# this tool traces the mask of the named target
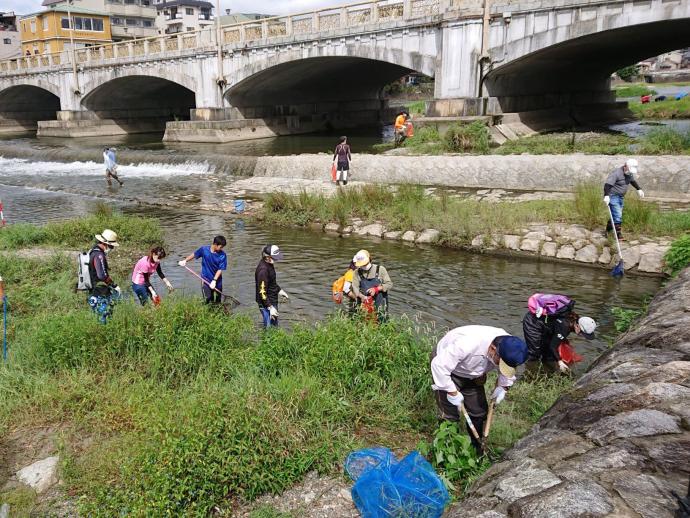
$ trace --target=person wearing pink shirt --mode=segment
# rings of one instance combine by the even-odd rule
[[[149,254],[141,258],[135,265],[132,275],[132,288],[142,306],[146,304],[147,300],[151,297],[156,305],[160,302],[160,298],[156,293],[150,281],[150,277],[152,273],[156,272],[166,285],[169,291],[173,291],[173,286],[165,276],[162,271],[160,262],[166,255],[165,250],[161,247],[155,247],[150,250]]]

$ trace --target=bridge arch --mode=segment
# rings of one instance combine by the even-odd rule
[[[625,66],[662,53],[690,46],[690,1],[668,4],[659,2],[653,9],[651,2],[630,3],[630,9],[618,7],[620,12],[606,14],[610,6],[601,6],[584,20],[582,11],[571,11],[568,17],[547,30],[530,33],[524,25],[520,30],[525,36],[511,39],[511,28],[505,29],[504,42],[490,50],[494,68],[485,75],[484,83],[489,96],[498,98],[503,112],[518,112],[562,106],[591,105],[614,102],[615,98],[610,90],[610,75]]]
[[[174,81],[152,74],[132,73],[121,73],[105,81],[100,81],[97,77],[84,86],[85,93],[80,104],[97,118],[104,119],[113,119],[120,122],[128,122],[134,125],[146,120],[147,124],[141,131],[147,130],[156,131],[164,129],[165,121],[180,119],[185,120],[190,118],[190,110],[196,107],[194,87],[196,82],[191,78],[182,75]]]
[[[61,105],[58,88],[44,81],[37,79],[33,79],[10,86],[0,91],[0,131],[4,127],[10,127],[16,130],[35,130],[39,120],[53,120],[57,118],[57,113],[60,109]]]

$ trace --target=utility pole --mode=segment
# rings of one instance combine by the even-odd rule
[[[68,0],[67,7],[68,19],[70,34],[71,59],[73,78],[73,82],[74,94],[78,96],[81,95],[78,76],[75,48],[74,43],[74,22],[71,13],[70,7],[74,0]]]
[[[222,35],[220,19],[220,0],[216,0],[216,32],[217,54],[217,83],[221,91],[220,93],[221,97],[221,106],[222,104],[223,89],[227,83],[224,77],[223,65],[222,42]]]

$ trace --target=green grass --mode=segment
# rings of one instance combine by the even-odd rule
[[[4,442],[10,435],[48,427],[60,430],[61,473],[67,493],[74,496],[82,514],[89,516],[208,516],[216,506],[225,512],[264,493],[278,493],[297,483],[308,471],[332,472],[352,449],[375,443],[406,451],[431,434],[436,424],[435,409],[429,385],[428,355],[435,338],[406,321],[394,321],[378,327],[336,316],[314,325],[262,333],[249,318],[215,312],[193,300],[171,296],[159,307],[138,308],[132,301],[120,303],[105,328],[87,308],[83,296],[71,293],[73,263],[57,258],[49,261],[0,256],[0,264],[10,297],[10,361],[0,367],[0,449],[10,446]],[[519,382],[496,416],[496,445],[509,446],[552,401],[551,392],[540,386],[521,387]],[[384,189],[367,192],[367,199],[386,204],[394,196]],[[421,203],[426,199],[416,188],[406,188],[398,196]],[[20,496],[26,508],[34,504],[24,495],[11,495],[15,502]],[[255,516],[274,516],[269,508],[255,511]],[[529,392],[536,400],[516,401]],[[32,282],[22,280],[30,271]]]
[[[441,232],[440,243],[450,246],[465,246],[477,235],[517,232],[529,223],[553,223],[558,222],[582,224],[590,228],[605,225],[608,216],[602,198],[601,184],[591,183],[577,186],[575,200],[485,203],[473,200],[452,198],[445,194],[438,197],[427,196],[421,186],[402,185],[396,191],[387,186],[373,185],[339,190],[334,196],[303,193],[299,196],[280,193],[267,195],[261,218],[268,223],[280,225],[306,225],[315,221],[338,223],[345,226],[355,217],[367,222],[382,221],[389,230],[421,230],[435,228]],[[651,236],[678,236],[690,230],[690,212],[661,212],[653,203],[637,201],[635,192],[626,197],[624,223],[627,233]]]
[[[663,154],[677,155],[686,154],[690,154],[690,132],[681,132],[668,128],[654,128],[641,138],[638,150],[640,154],[654,155]]]
[[[507,142],[493,151],[497,154],[505,155],[516,154],[565,154],[574,153],[597,154],[625,154],[630,152],[630,147],[635,141],[626,135],[616,134],[604,134],[578,133],[573,132],[569,133],[554,133],[530,136]]]
[[[37,226],[29,224],[16,224],[5,227],[0,231],[0,249],[9,250],[34,246],[51,246],[73,248],[84,248],[95,241],[94,236],[101,233],[106,228],[110,228],[117,233],[119,243],[124,246],[135,246],[162,242],[162,234],[155,220],[102,211],[89,217],[60,222],[52,222],[42,226]]]
[[[637,118],[644,119],[685,119],[690,118],[690,96],[677,101],[673,98],[658,102],[652,102],[645,104],[637,102],[629,103],[629,108]]]
[[[690,235],[686,234],[674,241],[664,258],[667,265],[670,269],[672,275],[676,275],[685,268],[690,265]]]
[[[422,100],[414,101],[409,102],[406,106],[409,113],[415,115],[424,115],[426,108],[426,101]]]
[[[618,98],[633,97],[637,97],[647,95],[655,95],[657,92],[642,82],[637,84],[620,85],[613,88]]]

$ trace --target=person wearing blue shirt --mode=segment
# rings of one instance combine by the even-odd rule
[[[202,285],[202,292],[206,303],[218,304],[221,303],[222,282],[222,272],[227,269],[227,259],[224,249],[226,245],[226,241],[225,236],[219,235],[214,238],[211,246],[203,246],[199,248],[194,252],[178,263],[181,266],[185,267],[188,261],[195,259],[202,259],[202,267],[201,276],[205,282]]]

